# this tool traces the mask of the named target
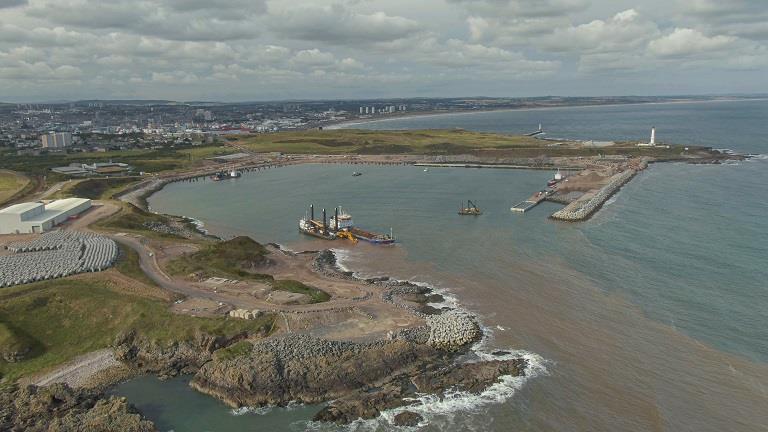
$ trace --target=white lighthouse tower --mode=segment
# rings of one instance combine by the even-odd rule
[[[656,133],[655,127],[652,127],[650,141],[646,143],[640,142],[642,143],[636,144],[640,147],[656,147],[656,135],[655,137]]]

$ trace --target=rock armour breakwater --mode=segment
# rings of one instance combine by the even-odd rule
[[[629,169],[619,174],[615,175],[613,179],[593,196],[586,201],[578,200],[551,215],[551,218],[563,221],[581,221],[587,219],[596,211],[615,193],[625,184],[635,176],[637,172],[633,169]]]
[[[482,333],[476,321],[469,315],[461,311],[453,310],[437,315],[433,315],[426,318],[429,329],[429,337],[427,343],[433,347],[449,351],[456,351],[470,343],[477,341],[482,337]]]

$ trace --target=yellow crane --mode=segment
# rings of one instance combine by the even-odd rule
[[[339,238],[351,240],[355,245],[358,241],[349,231],[338,231],[335,235]]]

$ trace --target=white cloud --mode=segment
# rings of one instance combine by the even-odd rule
[[[58,24],[86,29],[112,29],[146,35],[151,35],[176,40],[232,40],[250,38],[258,35],[258,28],[251,20],[267,11],[264,1],[234,1],[214,0],[207,2],[199,0],[144,0],[136,2],[117,0],[37,0],[29,8],[27,14],[34,17],[45,19]]]
[[[649,43],[648,47],[651,54],[664,58],[672,58],[683,59],[688,57],[701,55],[710,56],[733,46],[736,41],[735,37],[721,35],[710,37],[706,36],[697,30],[688,28],[676,28],[673,32]]]
[[[711,94],[737,78],[745,87],[768,92],[763,74],[768,66],[768,11],[763,0],[501,0],[421,0],[417,2],[373,0],[159,0],[28,0],[0,0],[0,98],[17,100],[94,97],[209,98],[289,98],[319,95],[334,97],[419,94],[440,96],[465,92],[477,94],[524,94],[557,92],[571,78],[601,90],[606,78],[629,93],[649,88],[684,71],[698,83],[710,83],[701,90]],[[587,91],[574,86],[574,92]]]
[[[580,53],[596,53],[614,51],[632,51],[642,47],[652,38],[658,36],[660,32],[656,24],[641,17],[635,9],[629,9],[618,13],[608,20],[594,20],[585,24],[555,29],[551,35],[541,38],[540,46],[545,49],[556,51],[570,51]]]

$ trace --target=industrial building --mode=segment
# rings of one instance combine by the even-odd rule
[[[130,165],[123,163],[113,162],[108,162],[94,163],[90,165],[82,163],[72,163],[67,166],[57,167],[51,168],[51,171],[61,174],[73,176],[90,176],[94,175],[113,176],[121,176],[129,174],[133,169]]]
[[[90,199],[78,198],[68,198],[54,201],[47,204],[35,202],[16,204],[0,210],[0,234],[13,234],[42,233],[50,230],[54,227],[82,213],[90,208],[92,204]]]

